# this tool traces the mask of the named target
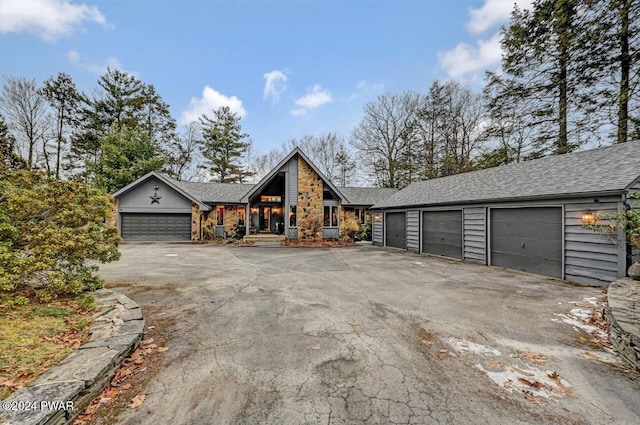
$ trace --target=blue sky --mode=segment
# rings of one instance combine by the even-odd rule
[[[507,21],[514,2],[526,7],[531,0],[363,0],[231,1],[199,0],[192,1],[120,0],[93,1],[84,0],[0,0],[0,75],[33,78],[40,82],[61,71],[70,74],[80,89],[89,93],[108,65],[132,73],[147,84],[153,84],[171,108],[172,114],[181,125],[218,106],[228,105],[242,116],[243,129],[253,138],[257,149],[266,152],[292,137],[335,131],[348,138],[351,129],[361,120],[363,105],[383,93],[410,90],[426,92],[435,79],[459,79],[480,90],[485,69],[499,68],[499,27]]]

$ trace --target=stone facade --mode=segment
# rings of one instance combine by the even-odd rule
[[[640,316],[640,282],[634,281],[629,278],[624,278],[610,284],[607,293],[607,306],[605,310],[605,318],[609,326],[609,335],[612,346],[627,363],[636,369],[640,371],[640,326],[637,321]]]
[[[323,182],[319,175],[300,157],[298,160],[298,198],[297,203],[298,225],[298,238],[303,239],[307,238],[322,239],[323,209]]]
[[[238,218],[240,214],[238,210],[241,209],[240,208],[244,210],[246,208],[243,206],[230,206],[228,205],[224,207],[224,232],[225,236],[234,236],[237,232],[238,222]]]
[[[199,206],[195,202],[192,205],[192,211],[191,238],[192,242],[201,241],[202,237],[201,227],[201,221],[204,220],[204,216],[205,212],[200,210]]]
[[[116,227],[118,227],[118,199],[114,198],[112,198],[112,204],[108,211],[107,216],[105,222],[107,226]]]

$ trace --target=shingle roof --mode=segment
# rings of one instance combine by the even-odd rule
[[[373,205],[384,200],[389,197],[398,192],[398,189],[388,188],[378,188],[356,187],[339,187],[340,191],[344,194],[348,201],[343,204],[346,205],[358,205],[362,206]]]
[[[558,197],[580,194],[623,191],[640,176],[640,140],[607,147],[538,159],[414,183],[404,189],[376,204],[376,208],[496,201],[515,199]]]
[[[255,185],[251,184],[224,183],[208,182],[187,182],[174,180],[174,183],[182,189],[203,202],[210,203],[240,203],[242,197]]]

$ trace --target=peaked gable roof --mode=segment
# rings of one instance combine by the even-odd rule
[[[148,179],[155,177],[183,196],[199,206],[201,210],[207,211],[211,209],[211,207],[207,205],[199,198],[183,188],[178,184],[179,182],[162,174],[155,171],[151,171],[128,185],[111,194],[114,198],[118,198]]]
[[[279,172],[284,165],[296,155],[303,159],[312,169],[335,194],[343,200],[347,200],[342,193],[313,163],[300,148],[296,147],[284,158],[264,177],[257,183],[243,196],[241,201],[244,203],[248,203],[251,197],[260,190],[264,188],[269,181]]]
[[[375,205],[374,208],[384,208],[478,202],[575,196],[581,194],[620,192],[627,190],[640,176],[640,141],[634,141],[596,149],[548,157],[414,183]]]

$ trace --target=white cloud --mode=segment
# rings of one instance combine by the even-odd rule
[[[380,83],[367,83],[367,82],[363,80],[358,82],[356,88],[361,91],[375,93],[382,92],[384,89],[384,84]]]
[[[245,117],[247,113],[243,106],[242,101],[235,96],[227,96],[206,85],[203,90],[201,98],[192,98],[189,103],[187,110],[183,111],[180,122],[185,125],[197,120],[204,114],[211,116],[213,110],[217,109],[223,106],[227,106],[240,117]]]
[[[466,43],[459,43],[453,50],[438,53],[440,67],[445,69],[448,75],[453,78],[458,78],[464,75],[480,72],[491,67],[499,64],[501,60],[501,47],[500,43],[501,37],[500,33],[496,33],[490,40],[478,40],[475,47]]]
[[[101,62],[95,62],[91,60],[87,60],[82,57],[79,52],[73,49],[67,53],[67,57],[72,65],[79,67],[97,75],[103,75],[107,72],[107,68],[116,69],[120,71],[126,72],[137,77],[138,73],[125,70],[122,64],[118,58],[112,56]]]
[[[531,0],[485,0],[485,3],[479,8],[473,8],[469,10],[470,19],[466,26],[471,34],[478,34],[502,24],[508,21],[515,4],[521,9],[525,9],[530,7],[533,1]]]
[[[273,103],[277,103],[280,98],[280,94],[286,90],[286,86],[287,76],[285,72],[278,70],[274,70],[264,74],[263,77],[265,80],[265,84],[263,96],[264,99],[270,99]]]
[[[59,38],[73,33],[76,28],[84,22],[93,22],[107,27],[107,20],[97,7],[84,4],[75,4],[68,0],[0,0],[0,33],[8,33],[12,32],[19,33],[24,32],[34,34],[49,42],[53,42]]]
[[[313,109],[323,105],[327,103],[331,103],[333,100],[332,94],[328,90],[323,90],[320,85],[317,84],[312,87],[307,89],[307,95],[297,99],[295,102],[296,105],[301,106],[308,109]]]

